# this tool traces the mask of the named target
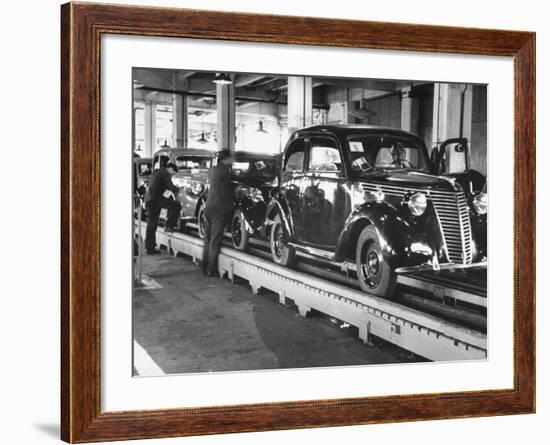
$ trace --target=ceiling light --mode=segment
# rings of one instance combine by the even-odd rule
[[[204,130],[201,134],[201,137],[198,139],[197,140],[198,143],[204,144],[208,143],[208,139],[206,139]]]
[[[258,123],[258,129],[255,131],[263,133],[268,133],[268,131],[264,129],[263,124],[263,120],[259,120]]]

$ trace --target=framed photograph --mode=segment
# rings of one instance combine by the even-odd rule
[[[535,33],[524,32],[67,2],[62,8],[62,248],[62,439],[70,443],[530,413],[535,411]]]

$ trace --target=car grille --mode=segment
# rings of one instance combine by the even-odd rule
[[[425,193],[432,202],[436,212],[445,242],[449,259],[452,263],[465,264],[470,264],[473,258],[471,229],[468,204],[463,191],[459,191],[453,192],[449,191],[429,190],[418,188],[408,188],[384,185],[370,184],[362,184],[362,189],[366,192],[374,193],[381,192],[386,195],[403,197],[406,193],[413,192],[420,192]]]

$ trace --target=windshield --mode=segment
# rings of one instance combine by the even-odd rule
[[[350,151],[352,169],[356,171],[366,171],[374,169],[391,170],[412,170],[429,171],[429,164],[426,151],[424,145],[419,141],[405,136],[393,135],[381,135],[371,136],[363,136],[353,137],[348,140]]]
[[[179,156],[175,158],[175,163],[179,169],[187,170],[196,169],[207,169],[211,167],[212,163],[212,157],[187,156]]]
[[[236,160],[233,165],[233,173],[236,178],[258,178],[266,180],[274,180],[278,173],[279,163],[277,159],[253,159],[249,160]]]

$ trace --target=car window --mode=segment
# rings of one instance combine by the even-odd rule
[[[277,175],[279,171],[279,162],[277,158],[267,159],[269,158],[262,159],[257,158],[248,160],[242,159],[236,160],[233,165],[233,175],[238,178],[251,177],[269,180],[273,180]]]
[[[315,138],[311,140],[308,170],[316,172],[338,172],[342,171],[342,162],[340,153],[334,140],[322,138]]]
[[[169,162],[170,158],[167,156],[162,156],[161,154],[160,159],[160,167],[162,168],[166,166]]]
[[[208,157],[190,156],[179,156],[175,158],[175,163],[179,169],[207,169],[211,167],[212,162],[212,158]]]
[[[366,171],[372,169],[402,169],[428,171],[429,166],[426,149],[422,142],[407,136],[395,135],[369,135],[353,137],[348,142],[352,169],[358,171]]]
[[[153,170],[157,170],[166,166],[170,160],[169,156],[168,156],[160,154],[159,155],[155,155],[153,159]]]
[[[139,175],[142,176],[147,176],[151,175],[151,165],[148,163],[139,163]]]
[[[285,171],[303,171],[304,158],[305,144],[303,139],[299,139],[294,141],[293,141],[287,149],[286,152]]]

